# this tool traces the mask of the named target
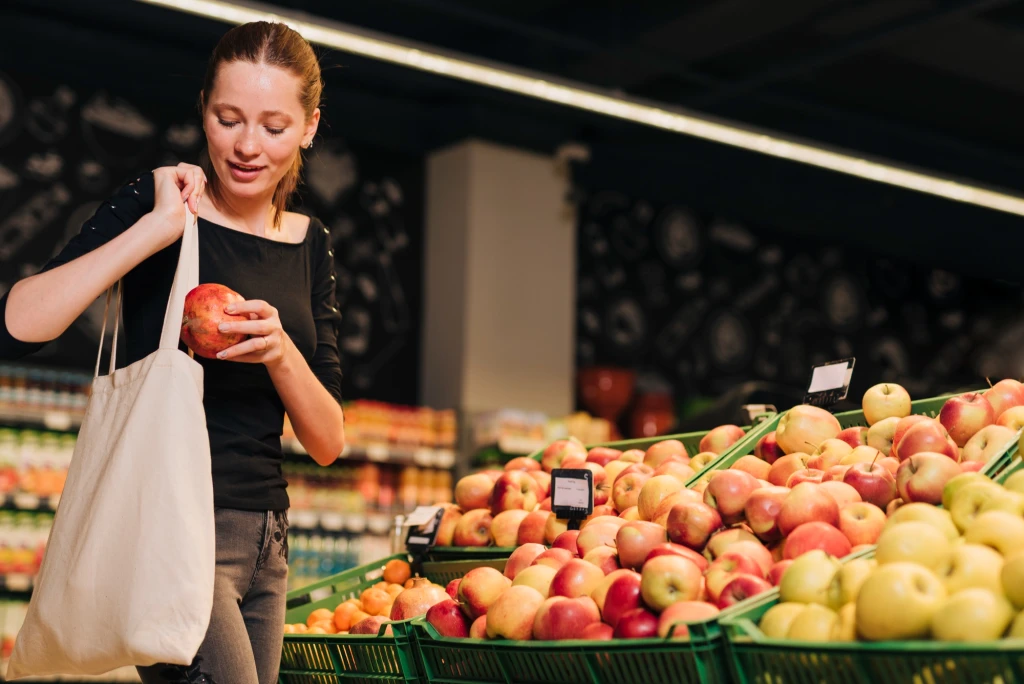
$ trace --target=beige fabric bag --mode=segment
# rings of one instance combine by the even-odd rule
[[[190,664],[206,633],[212,609],[215,566],[215,531],[210,454],[203,402],[203,371],[199,364],[177,348],[185,296],[198,282],[198,234],[192,214],[186,209],[186,226],[158,350],[129,366],[116,370],[112,351],[109,375],[99,377],[99,358],[90,398],[36,586],[8,668],[8,678],[62,674],[93,675],[132,665]],[[120,314],[121,284],[117,288],[117,307]]]

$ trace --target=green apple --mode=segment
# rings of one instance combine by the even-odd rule
[[[955,494],[966,485],[976,482],[991,482],[990,478],[979,472],[965,472],[953,478],[947,482],[943,490],[942,499],[942,506],[948,510],[952,503],[952,499]]]
[[[1020,493],[1024,493],[1024,469],[1020,469],[1009,476],[1003,484],[1003,487],[1008,490]],[[1024,435],[1022,435],[1022,439],[1024,439]]]
[[[892,512],[886,524],[886,528],[909,522],[926,522],[940,531],[951,541],[957,539],[960,534],[951,517],[949,511],[921,502],[905,503]]]
[[[834,610],[819,604],[805,605],[802,611],[794,617],[787,635],[787,639],[814,642],[824,642],[831,641],[839,623],[839,616]]]
[[[935,613],[932,619],[932,635],[936,640],[961,642],[976,641],[993,641],[1001,638],[1014,617],[1014,609],[1004,596],[982,588],[969,588],[947,598]]]
[[[1024,518],[1004,511],[990,511],[978,515],[965,530],[964,537],[968,543],[976,543],[990,546],[1006,557],[1024,548]]]
[[[930,633],[932,618],[947,596],[941,581],[928,569],[916,563],[899,562],[879,566],[867,579],[861,587],[856,604],[857,633],[864,639],[871,641],[917,639],[925,638]]]
[[[848,603],[839,610],[839,620],[836,622],[831,641],[848,642],[857,641],[856,626],[856,603]]]
[[[879,565],[906,562],[917,563],[929,569],[935,569],[946,560],[951,551],[951,543],[938,529],[924,522],[911,521],[884,530],[877,542],[875,557]]]
[[[816,549],[799,556],[786,570],[779,585],[781,601],[823,605],[832,608],[839,608],[842,604],[841,598],[840,571],[842,566],[838,560],[821,550]]]
[[[1000,575],[1004,564],[1002,556],[990,547],[977,544],[964,543],[955,545],[944,561],[935,567],[936,574],[943,582],[949,596],[953,596],[963,590],[970,588],[981,588],[1002,594],[1003,585]]]
[[[840,571],[841,602],[845,605],[855,602],[860,588],[864,581],[877,566],[876,559],[858,558],[844,563]]]
[[[1001,584],[1003,592],[1016,608],[1024,610],[1024,550],[1019,550],[1005,557],[1001,572]]]
[[[1011,625],[1007,637],[1011,639],[1024,639],[1024,610],[1023,612],[1018,613]]]
[[[949,511],[955,524],[962,533],[980,512],[982,508],[992,497],[1004,495],[1004,490],[998,485],[991,482],[983,482],[979,481],[965,485],[952,496]]]
[[[791,602],[787,603],[781,602],[771,608],[762,616],[759,627],[766,637],[780,639],[786,638],[792,623],[796,616],[805,608],[806,604]]]

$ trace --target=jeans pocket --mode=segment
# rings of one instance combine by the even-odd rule
[[[273,511],[275,525],[274,532],[274,542],[280,545],[278,552],[287,564],[289,555],[288,538],[289,523],[287,511]]]

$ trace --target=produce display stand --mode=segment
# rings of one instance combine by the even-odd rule
[[[438,562],[472,560],[507,559],[517,547],[490,547],[433,547],[426,555],[427,561]]]
[[[329,635],[285,634],[279,679],[280,684],[350,684],[364,682],[420,682],[419,658],[410,634],[410,620],[387,623],[377,635]],[[382,580],[384,564],[393,559],[412,560],[405,554],[397,554],[373,563],[351,569],[315,584],[290,592],[287,596],[286,624],[303,623],[312,611],[321,608],[332,610],[347,599],[357,597],[364,591]],[[477,567],[488,566],[503,570],[506,559],[484,559],[441,562],[422,562],[421,575],[442,586]],[[392,628],[393,635],[385,636],[386,627]]]

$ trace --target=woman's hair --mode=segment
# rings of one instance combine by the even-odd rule
[[[259,21],[244,24],[231,29],[220,39],[209,60],[202,92],[208,96],[213,90],[215,81],[221,65],[237,61],[283,68],[295,74],[300,80],[300,99],[308,121],[320,103],[323,87],[318,59],[310,44],[298,33],[284,24]],[[292,166],[280,180],[273,196],[274,226],[279,228],[288,201],[298,184],[302,163],[302,154],[297,152]],[[217,175],[213,172],[208,150],[203,150],[199,163],[206,173],[210,189],[215,195],[219,189]],[[201,97],[200,110],[206,109]]]

